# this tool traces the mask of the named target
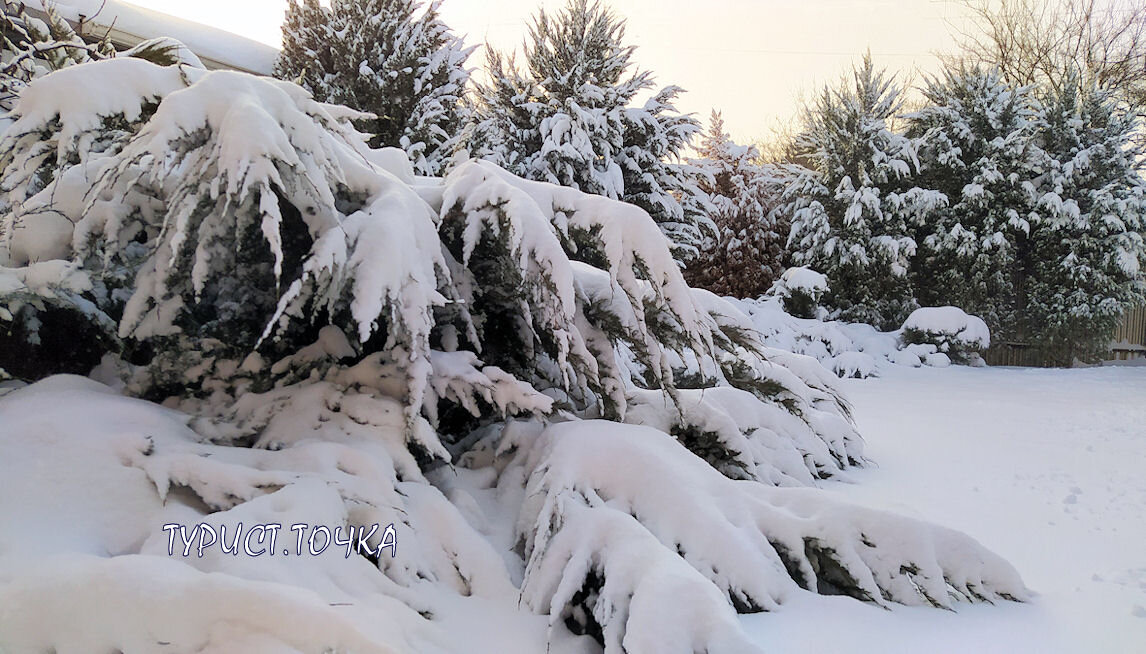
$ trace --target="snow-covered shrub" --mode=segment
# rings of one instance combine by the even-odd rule
[[[588,422],[553,425],[519,450],[502,478],[527,481],[516,530],[527,560],[522,598],[531,608],[549,613],[551,626],[570,621],[581,630],[599,633],[607,651],[695,652],[698,635],[704,652],[752,652],[729,626],[733,607],[741,613],[775,609],[800,588],[855,597],[883,605],[894,602],[912,605],[950,607],[954,600],[1022,599],[1028,593],[1009,564],[990,554],[967,556],[981,548],[967,536],[886,513],[830,501],[811,488],[780,488],[726,479],[697,458],[673,456],[684,449],[661,431],[639,426],[604,429]],[[663,551],[656,543],[680,557],[634,557],[638,550]],[[680,624],[700,623],[703,632],[682,632]],[[666,606],[656,600],[665,593],[675,598]],[[661,517],[655,522],[639,522],[652,514]],[[717,603],[713,586],[725,600]]]
[[[115,323],[88,298],[93,286],[88,276],[74,265],[64,261],[52,260],[17,268],[0,267],[0,344],[0,367],[7,375],[32,380],[62,372],[85,374],[95,366],[105,354],[116,350]]]
[[[903,341],[908,345],[923,344],[930,344],[935,346],[937,352],[945,355],[953,361],[960,363],[981,363],[981,353],[990,347],[990,332],[985,322],[978,317],[969,315],[957,307],[926,307],[915,310],[904,323],[901,329]]]
[[[519,179],[484,161],[459,165],[446,179],[413,187],[409,170],[365,147],[357,134],[340,121],[356,114],[316,102],[295,85],[233,73],[161,68],[139,61],[113,61],[64,70],[27,89],[4,140],[3,183],[8,202],[2,242],[9,265],[23,265],[35,258],[75,258],[92,278],[92,301],[116,321],[138,393],[183,395],[242,378],[256,390],[334,374],[355,364],[371,366],[378,385],[404,401],[413,434],[421,414],[455,437],[474,427],[465,416],[486,419],[512,411],[625,416],[628,388],[669,389],[730,384],[805,415],[844,412],[839,397],[772,364],[748,329],[697,303],[649,216],[638,208],[562,187]],[[822,470],[840,469],[861,459],[857,451],[815,463]],[[419,452],[440,460],[441,447],[422,443]],[[74,97],[77,87],[100,97],[83,103]],[[851,427],[841,438],[859,443]],[[265,366],[249,361],[256,349]],[[469,351],[469,359],[446,356]]]
[[[821,300],[830,287],[825,276],[807,267],[794,267],[786,269],[770,290],[771,294],[780,298],[785,311],[795,317],[808,319],[824,317]]]
[[[191,630],[223,644],[282,641],[305,650],[385,651],[394,632],[415,651],[453,651],[436,623],[419,620],[471,595],[507,608],[518,602],[549,617],[550,628],[592,634],[607,651],[747,651],[733,612],[771,608],[800,587],[873,601],[945,606],[954,599],[1022,598],[1025,593],[1013,570],[964,536],[924,524],[836,504],[808,486],[863,462],[862,444],[831,374],[810,358],[771,349],[733,305],[687,285],[657,225],[642,208],[552,184],[524,180],[486,161],[459,162],[446,178],[417,178],[402,152],[371,150],[348,123],[358,113],[318,102],[294,84],[237,73],[170,67],[123,59],[72,66],[29,84],[0,143],[0,261],[3,305],[57,296],[115,325],[113,349],[92,374],[126,392],[164,400],[167,409],[57,377],[0,398],[0,448],[58,433],[94,456],[69,456],[14,482],[30,489],[119,474],[136,511],[112,513],[143,536],[110,541],[96,528],[80,556],[67,558],[68,578],[128,580],[92,584],[91,603],[124,611],[180,608],[183,596],[133,591],[136,582],[157,575],[197,598],[211,588],[240,592],[246,617],[261,596],[300,618],[286,628],[263,612],[230,627],[235,612],[197,612]],[[287,564],[227,555],[166,560],[162,523],[209,518],[222,525],[297,521],[349,526],[394,522],[405,545],[397,556],[293,559]],[[59,589],[60,578],[37,567],[0,591],[0,621],[14,614],[60,615],[39,589]],[[99,625],[88,621],[61,637],[45,618],[18,632],[32,650],[46,650]],[[35,282],[41,268],[76,271],[74,284]],[[92,419],[78,425],[41,407],[63,402]],[[657,615],[675,593],[686,597],[668,628]],[[0,537],[32,529],[23,507]],[[146,636],[126,625],[120,643]],[[168,642],[192,640],[186,627]],[[368,628],[381,612],[388,627]],[[124,624],[100,609],[97,619]]]

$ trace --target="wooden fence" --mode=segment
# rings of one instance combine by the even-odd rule
[[[1036,344],[1023,342],[1004,341],[993,344],[984,354],[985,361],[991,366],[1067,367],[1073,365],[1074,353],[1067,348],[1053,348],[1041,347]],[[1117,360],[1125,360],[1139,358],[1146,358],[1146,306],[1140,306],[1127,311],[1121,323],[1112,334],[1112,349],[1109,358]]]
[[[1129,311],[1125,314],[1122,322],[1113,334],[1113,353],[1115,359],[1122,360],[1146,357],[1146,306],[1140,306]]]

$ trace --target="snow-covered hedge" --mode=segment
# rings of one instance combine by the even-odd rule
[[[907,344],[930,344],[935,346],[939,352],[946,355],[956,362],[965,363],[981,362],[981,352],[990,347],[990,332],[985,322],[978,317],[969,315],[957,307],[946,306],[920,308],[911,313],[901,328],[903,341]]]
[[[177,413],[88,383],[53,377],[0,398],[0,462],[18,461],[40,443],[65,457],[13,482],[29,497],[53,497],[58,488],[83,487],[84,514],[131,527],[131,536],[112,541],[97,527],[79,547],[62,538],[60,566],[1,567],[0,618],[0,635],[19,649],[63,649],[82,640],[128,651],[144,637],[176,643],[175,649],[235,646],[354,650],[451,651],[450,622],[424,622],[471,596],[511,611],[517,602],[547,616],[551,638],[587,633],[608,651],[750,652],[733,612],[771,608],[795,589],[838,590],[869,601],[935,604],[1026,595],[1013,570],[964,536],[916,522],[839,505],[809,486],[864,462],[861,442],[833,376],[812,359],[768,347],[745,315],[713,294],[688,288],[656,224],[638,207],[548,184],[524,181],[486,162],[459,162],[445,178],[416,178],[401,152],[370,150],[348,123],[356,113],[316,102],[296,85],[241,74],[113,60],[70,67],[29,84],[0,140],[0,281],[0,300],[42,311],[64,301],[83,330],[110,324],[102,364],[91,374],[127,394],[163,401]],[[270,561],[243,557],[165,558],[163,524],[174,520],[234,525],[275,521],[352,526],[394,522],[402,544],[396,556]],[[5,539],[40,527],[42,510],[1,503]],[[77,579],[95,612],[59,631],[74,602],[51,600]],[[215,589],[244,599],[176,620],[172,616]],[[123,494],[99,498],[80,479],[124,485]],[[125,624],[120,617],[138,612],[157,618]],[[144,592],[162,580],[179,593]],[[42,364],[28,379],[55,371]]]

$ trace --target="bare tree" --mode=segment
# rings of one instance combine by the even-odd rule
[[[1146,107],[1146,3],[1137,0],[952,0],[968,9],[970,21],[966,26],[954,26],[960,40],[964,57],[999,69],[1006,79],[1018,85],[1045,84],[1057,92],[1069,78],[1075,77],[1084,84],[1092,83],[1116,92],[1119,98],[1129,102],[1141,111]]]

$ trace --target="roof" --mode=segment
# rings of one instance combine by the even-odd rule
[[[110,31],[111,40],[119,46],[130,47],[149,39],[166,36],[180,41],[199,57],[207,68],[217,69],[222,68],[239,70],[255,74],[270,75],[279,52],[276,48],[217,28],[190,21],[118,0],[55,0],[54,4],[61,16],[73,24],[83,36],[102,36]],[[29,9],[43,10],[42,0],[24,0]]]

